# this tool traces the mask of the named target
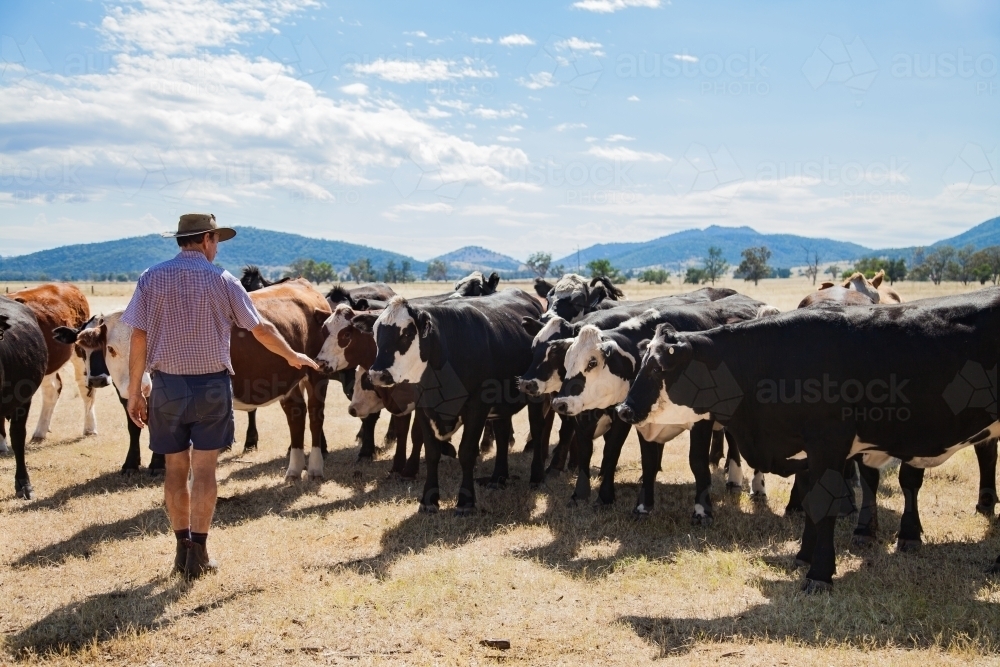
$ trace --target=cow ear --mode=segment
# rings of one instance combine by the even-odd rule
[[[550,283],[541,278],[536,278],[534,284],[534,288],[537,295],[542,298],[546,298],[554,290],[554,286]]]
[[[351,320],[353,326],[363,333],[370,334],[373,332],[373,326],[377,318],[377,315],[369,313],[361,313],[354,316]]]
[[[316,308],[314,311],[313,316],[316,323],[322,326],[330,316],[332,312]]]
[[[498,285],[500,281],[500,277],[496,272],[492,272],[487,280],[487,284],[491,292],[495,292]]]
[[[65,344],[71,344],[76,342],[78,335],[78,331],[66,326],[61,326],[52,330],[52,336],[57,342]]]
[[[884,270],[880,269],[878,273],[872,278],[871,282],[874,287],[878,288],[883,281],[885,274]]]
[[[638,350],[641,356],[644,356],[648,348],[650,343],[650,339],[644,339],[638,342]]]
[[[540,320],[525,315],[522,319],[522,325],[526,332],[532,336],[536,336],[544,326]]]
[[[15,297],[11,297],[14,301],[22,304],[26,304],[26,299],[22,296],[13,296]]]
[[[830,288],[835,286],[835,283],[827,281],[824,282],[820,284],[819,290],[829,289]]]
[[[417,324],[418,332],[422,338],[427,338],[433,330],[433,324],[428,313],[422,312],[418,314]]]
[[[368,299],[364,297],[362,297],[355,300],[354,305],[355,309],[361,311],[366,311],[370,310]]]
[[[606,287],[602,284],[599,284],[592,289],[588,305],[588,309],[593,310],[602,301],[609,297]]]
[[[0,314],[0,332],[5,331],[10,329],[9,317],[5,315]]]

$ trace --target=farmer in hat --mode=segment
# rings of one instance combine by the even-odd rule
[[[165,503],[178,542],[173,570],[191,579],[218,568],[208,555],[206,541],[216,502],[216,468],[219,451],[233,444],[235,430],[231,381],[230,334],[233,324],[250,331],[263,346],[295,367],[319,368],[313,360],[291,348],[272,323],[263,320],[238,280],[227,271],[213,264],[220,243],[236,236],[234,228],[218,227],[213,214],[189,214],[180,216],[177,232],[162,235],[175,238],[181,251],[172,259],[152,266],[143,273],[121,321],[133,327],[129,364],[131,378],[140,378],[145,370],[152,374],[152,389],[147,403],[138,381],[129,382],[128,416],[140,427],[150,425],[150,450],[166,456]]]

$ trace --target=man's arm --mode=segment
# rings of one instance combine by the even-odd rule
[[[129,386],[128,413],[133,422],[141,429],[146,425],[148,418],[148,410],[146,398],[142,395],[142,378],[145,371],[147,347],[147,336],[145,330],[133,328],[130,343],[129,366]]]
[[[319,370],[318,364],[306,355],[299,353],[292,349],[274,325],[266,320],[262,320],[251,332],[258,342],[270,351],[286,360],[288,364],[296,368],[306,366],[314,370]]]

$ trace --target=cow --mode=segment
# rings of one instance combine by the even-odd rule
[[[11,420],[10,439],[16,462],[15,473],[15,492],[17,497],[29,500],[33,499],[34,493],[25,462],[25,445],[27,433],[27,420],[33,396],[41,385],[48,369],[48,347],[46,336],[33,311],[24,304],[0,296],[0,420]]]
[[[422,512],[437,512],[439,501],[438,469],[442,441],[448,441],[461,425],[464,429],[458,452],[463,474],[456,510],[459,515],[475,512],[474,466],[486,421],[493,417],[498,452],[490,485],[502,485],[508,477],[507,452],[510,439],[510,417],[526,405],[525,397],[516,389],[517,378],[531,362],[531,338],[520,325],[523,317],[540,317],[542,310],[537,298],[517,289],[508,289],[489,296],[447,300],[416,307],[401,297],[395,297],[374,323],[373,331],[377,345],[376,358],[368,372],[374,385],[387,388],[402,384],[418,385],[417,417],[421,426],[426,453],[427,476],[419,507]],[[547,443],[542,436],[542,404],[531,403],[528,408],[532,434],[536,437],[530,480],[533,485],[543,482]]]
[[[246,265],[243,269],[240,279],[240,281],[246,291],[250,292],[276,284],[280,284],[286,282],[291,279],[288,275],[276,281],[271,281],[263,277],[262,273],[258,267],[254,265]]]
[[[127,409],[130,381],[129,361],[132,327],[121,321],[124,308],[94,318],[80,329],[61,327],[54,334],[65,344],[75,344],[77,355],[82,361],[84,381],[91,391],[113,383],[126,416],[126,423],[129,435],[129,444],[127,456],[121,468],[121,474],[130,475],[138,472],[141,468],[140,436],[141,430],[128,415]],[[148,468],[152,476],[165,474],[165,459],[163,454],[153,453]],[[151,390],[151,380],[148,373],[144,373],[140,381],[142,394],[147,397]]]
[[[633,424],[620,419],[615,407],[625,399],[638,371],[642,350],[659,325],[667,324],[682,331],[699,331],[730,323],[753,319],[772,311],[764,303],[739,294],[716,301],[669,306],[649,310],[610,329],[602,330],[592,325],[583,326],[566,350],[563,364],[565,379],[552,401],[553,410],[561,414],[582,415],[577,424],[604,426],[614,435],[605,447],[599,503],[606,504],[614,503],[614,475],[622,445]],[[710,494],[711,478],[709,460],[713,424],[707,421],[702,424],[674,419],[674,415],[657,413],[637,427],[642,461],[642,487],[633,510],[637,516],[646,516],[653,510],[655,478],[660,467],[664,444],[686,430],[691,430],[689,459],[696,481],[696,498],[692,520],[699,524],[710,524],[713,518]],[[585,432],[578,442],[581,448],[578,479],[573,498],[577,501],[588,498],[590,493],[590,458],[593,451]],[[755,496],[761,497],[764,490],[762,477],[756,474],[752,486]],[[739,469],[735,462],[730,468],[731,482]]]
[[[96,413],[94,406],[97,394],[84,382],[82,365],[73,352],[73,346],[65,344],[53,336],[53,331],[62,326],[80,328],[90,319],[89,304],[84,294],[75,285],[64,283],[47,283],[36,287],[23,289],[9,294],[9,298],[25,305],[33,311],[43,332],[48,351],[48,364],[42,384],[42,404],[37,425],[31,439],[32,444],[43,441],[49,432],[52,416],[63,387],[59,371],[69,361],[73,362],[74,374],[84,405],[83,436],[97,434]],[[3,420],[0,420],[0,452],[6,451]]]
[[[625,295],[620,289],[614,286],[609,278],[602,276],[589,279],[577,274],[564,274],[554,285],[540,278],[535,280],[535,290],[539,297],[546,300],[547,309],[540,319],[544,322],[557,316],[571,323],[575,322],[584,315],[595,310],[613,307]]]
[[[484,277],[483,273],[477,270],[466,276],[455,283],[453,298],[457,298],[469,296],[485,296],[495,293],[500,280],[499,276],[496,272],[492,272],[488,278]]]
[[[329,304],[331,311],[341,304],[345,304],[356,310],[368,310],[375,305],[383,304],[397,294],[388,284],[378,282],[364,284],[349,288],[341,284],[334,285],[326,295],[326,299]]]
[[[757,469],[785,476],[807,470],[805,527],[796,563],[809,566],[802,588],[807,594],[831,590],[835,571],[834,524],[842,498],[849,493],[841,475],[848,458],[861,453],[868,465],[878,465],[894,457],[909,465],[901,480],[905,504],[900,534],[913,525],[924,468],[940,465],[958,450],[1000,436],[995,389],[997,362],[996,332],[1000,326],[1000,287],[970,293],[898,304],[803,309],[702,332],[682,332],[661,324],[643,359],[639,379],[618,411],[624,420],[635,422],[654,408],[674,411],[692,421],[711,419],[724,422],[748,462]],[[1000,571],[1000,557],[993,568]]]

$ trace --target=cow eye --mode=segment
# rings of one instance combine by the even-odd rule
[[[597,359],[595,358],[591,358],[586,367],[587,372],[588,371],[592,370],[597,367],[598,363]]]

